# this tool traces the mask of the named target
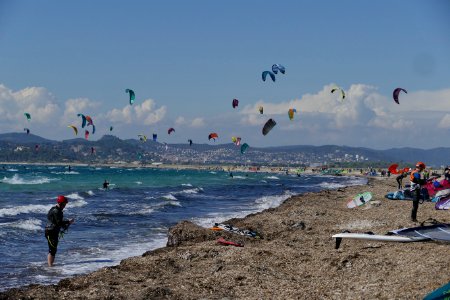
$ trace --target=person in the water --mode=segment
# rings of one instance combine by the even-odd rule
[[[105,178],[104,184],[103,182],[103,187],[104,189],[108,189],[109,183]]]
[[[63,219],[63,210],[68,202],[68,199],[64,196],[61,195],[57,197],[57,204],[50,209],[47,215],[48,222],[45,228],[45,236],[47,240],[49,249],[48,256],[48,266],[52,267],[54,262],[60,235],[65,232],[68,228],[74,221],[74,219],[67,220]]]

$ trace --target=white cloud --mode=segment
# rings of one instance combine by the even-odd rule
[[[193,128],[198,128],[203,127],[205,126],[205,122],[203,118],[197,117],[190,121],[185,118],[181,116],[179,116],[175,121],[175,125],[178,126],[182,126],[186,125]]]
[[[65,108],[63,116],[61,119],[61,124],[73,123],[77,123],[81,122],[80,118],[76,116],[81,113],[81,114],[88,115],[94,118],[95,117],[94,113],[96,108],[100,107],[100,103],[91,100],[86,98],[77,98],[75,99],[68,99],[65,103]]]
[[[167,109],[163,106],[157,108],[155,103],[153,99],[148,99],[139,104],[132,106],[128,105],[121,109],[113,109],[106,113],[106,118],[112,122],[123,123],[129,124],[134,123],[141,125],[150,125],[155,124],[159,122],[165,117]]]
[[[191,123],[190,126],[190,127],[197,128],[203,127],[205,126],[205,122],[203,118],[201,118],[197,117],[199,118],[194,118]]]
[[[14,92],[3,85],[0,85],[0,118],[3,128],[16,129],[24,125],[25,118],[24,113],[27,112],[31,115],[31,122],[34,124],[41,124],[50,123],[53,118],[59,113],[59,107],[54,96],[44,88],[40,87],[28,87],[18,91]]]

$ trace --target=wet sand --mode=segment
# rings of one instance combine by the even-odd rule
[[[263,238],[258,239],[225,232],[218,232],[203,228],[186,221],[178,224],[169,231],[168,247],[147,252],[141,256],[125,259],[117,266],[104,268],[92,273],[62,280],[56,286],[33,285],[0,293],[0,299],[421,299],[429,292],[450,281],[450,244],[434,242],[394,243],[353,240],[344,240],[337,251],[332,235],[347,230],[354,232],[373,232],[377,234],[385,234],[390,230],[420,225],[410,221],[412,202],[388,200],[384,198],[385,193],[396,190],[395,178],[370,178],[368,185],[351,187],[306,194],[288,199],[280,207],[225,222],[234,226],[259,232]],[[420,223],[430,218],[443,223],[450,223],[450,211],[435,211],[433,203],[425,203],[419,206],[418,218]],[[347,201],[363,191],[371,191],[374,196],[372,201],[361,207],[349,210],[346,206]],[[245,247],[223,246],[215,241],[222,236],[228,240],[243,243]]]

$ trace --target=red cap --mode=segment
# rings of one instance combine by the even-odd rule
[[[60,194],[57,198],[57,203],[67,203],[68,201],[68,200],[65,196],[61,195]]]

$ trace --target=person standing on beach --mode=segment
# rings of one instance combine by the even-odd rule
[[[57,204],[49,210],[47,216],[48,222],[45,228],[45,236],[48,242],[49,252],[47,258],[49,268],[52,267],[54,262],[56,253],[60,234],[61,230],[63,232],[68,229],[69,225],[73,223],[75,219],[65,220],[63,218],[63,210],[68,202],[68,200],[65,196],[59,195],[57,198]]]
[[[403,188],[402,181],[407,175],[407,172],[402,172],[401,174],[396,177],[396,180],[398,184],[398,188],[399,190]]]
[[[413,198],[413,206],[411,214],[411,219],[413,222],[417,222],[417,214],[419,203],[419,201],[421,197],[421,190],[422,186],[426,184],[426,180],[423,177],[422,171],[424,170],[426,166],[423,162],[417,162],[415,170],[412,171],[410,175],[410,190],[412,194]]]

